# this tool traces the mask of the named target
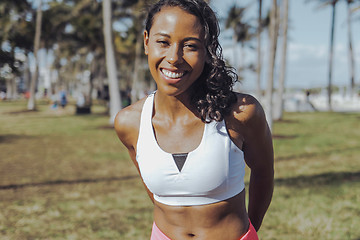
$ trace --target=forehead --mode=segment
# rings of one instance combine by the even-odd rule
[[[179,7],[163,7],[160,12],[155,15],[154,18],[150,33],[152,35],[162,32],[168,34],[177,34],[196,36],[199,38],[203,39],[204,35],[204,30],[199,18],[196,16],[184,10]]]

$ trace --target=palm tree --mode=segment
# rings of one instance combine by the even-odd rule
[[[225,27],[225,28],[229,29],[229,28],[233,30],[233,35],[232,37],[234,48],[233,52],[234,56],[234,64],[236,68],[237,70],[238,68],[238,74],[245,68],[244,59],[245,61],[244,50],[245,42],[251,39],[254,35],[250,33],[251,26],[248,23],[244,21],[244,16],[246,9],[245,7],[238,7],[234,4],[230,9],[228,13],[228,17],[226,18]],[[238,65],[238,56],[237,51],[235,51],[236,47],[238,43],[240,43],[242,48],[241,65]]]
[[[336,5],[338,1],[339,0],[332,0],[328,3],[332,5],[332,14],[331,33],[330,41],[329,60],[329,64],[328,83],[328,105],[329,111],[332,111],[332,78],[333,66],[333,62],[334,42],[335,25],[336,9]]]
[[[351,97],[352,97],[354,93],[355,83],[355,66],[354,53],[352,41],[352,28],[351,19],[353,10],[352,10],[351,6],[354,2],[354,0],[347,0],[347,8],[348,12],[347,17],[347,27],[349,54],[349,63],[350,79],[350,93]]]
[[[117,113],[121,108],[121,99],[117,77],[116,65],[114,51],[112,33],[112,21],[111,0],[103,0],[103,27],[105,44],[106,58],[106,63],[107,73],[109,84],[110,106],[110,124],[114,125],[114,120]]]
[[[328,96],[328,107],[329,111],[332,111],[332,82],[333,62],[334,42],[335,27],[336,11],[336,4],[340,1],[338,0],[313,0],[311,1],[316,1],[320,3],[320,7],[329,6],[333,7],[332,8],[332,14],[331,27],[330,42],[329,51],[329,55],[328,84],[327,88]],[[308,2],[312,0],[307,0]]]
[[[275,62],[277,45],[278,33],[278,5],[276,0],[273,0],[270,15],[269,39],[269,59],[268,76],[266,92],[265,99],[265,110],[270,128],[272,128],[273,116],[273,107],[272,103],[273,95],[274,75],[275,67]]]
[[[283,10],[284,12],[282,20],[282,34],[283,38],[282,51],[281,64],[281,68],[279,80],[278,94],[277,96],[278,98],[275,104],[274,120],[281,120],[283,115],[284,103],[283,94],[284,96],[285,86],[286,73],[287,53],[287,45],[288,19],[289,1],[287,0],[283,0]]]
[[[29,90],[30,96],[28,102],[27,109],[32,111],[36,110],[36,101],[35,97],[36,91],[36,86],[38,78],[39,72],[39,65],[38,52],[40,45],[41,32],[42,16],[42,0],[38,0],[37,12],[36,17],[36,28],[34,40],[34,47],[35,67],[36,65],[35,71],[32,76],[31,78],[30,87],[30,92]]]
[[[257,65],[256,69],[257,79],[257,85],[256,94],[258,98],[260,98],[262,94],[261,93],[261,41],[262,23],[262,0],[259,0],[258,3],[258,20],[257,25],[258,23],[257,30]]]

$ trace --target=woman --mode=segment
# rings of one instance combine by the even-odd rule
[[[233,72],[225,66],[218,41],[219,29],[215,14],[203,0],[161,0],[149,10],[144,33],[144,44],[150,71],[157,84],[157,91],[145,98],[119,112],[115,121],[115,127],[118,137],[127,148],[132,159],[140,174],[154,206],[154,221],[151,240],[163,239],[182,240],[190,239],[207,240],[222,240],[258,239],[256,231],[259,229],[272,197],[274,172],[273,167],[273,152],[271,136],[262,108],[254,98],[248,95],[232,92]],[[248,211],[245,205],[245,193],[244,184],[245,162],[251,170]]]

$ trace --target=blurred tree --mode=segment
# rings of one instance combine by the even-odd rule
[[[251,39],[254,35],[251,31],[251,27],[249,23],[244,20],[244,16],[246,9],[245,7],[238,7],[234,4],[230,9],[227,16],[225,24],[225,28],[229,29],[229,28],[233,30],[233,38],[232,36],[234,48],[233,50],[234,56],[234,64],[236,68],[237,70],[238,68],[238,74],[245,69],[245,53],[244,49],[245,43]],[[241,45],[242,50],[241,59],[241,64],[238,63],[238,55],[237,57],[238,52],[236,51],[236,47],[239,42]]]
[[[262,64],[261,53],[261,42],[262,22],[262,0],[258,0],[258,10],[257,29],[257,60],[256,73],[257,77],[256,88],[256,94],[258,99],[260,99],[262,94],[261,87],[261,68]]]
[[[134,68],[132,80],[131,98],[131,102],[136,102],[141,96],[141,91],[145,90],[141,88],[145,85],[141,83],[143,83],[145,79],[144,78],[142,66],[143,66],[143,54],[144,50],[143,45],[143,32],[142,23],[145,17],[143,13],[140,11],[136,12],[136,10],[133,17],[134,25],[134,34],[136,34],[135,51],[135,55]]]
[[[258,6],[257,27],[256,33],[257,43],[257,63],[255,69],[257,77],[256,84],[256,95],[260,101],[262,99],[263,93],[261,85],[261,81],[262,63],[262,55],[263,57],[262,50],[262,34],[263,30],[268,29],[269,31],[270,21],[270,10],[264,17],[262,13],[263,3],[263,2],[264,1],[260,0],[258,2]]]
[[[348,40],[349,60],[349,65],[350,85],[350,94],[352,98],[355,92],[355,66],[354,53],[352,41],[352,14],[353,12],[352,5],[354,2],[354,0],[346,0],[347,4],[347,12],[348,10],[347,17],[347,28]]]
[[[275,62],[277,46],[278,34],[279,23],[278,18],[278,5],[277,0],[272,0],[270,15],[269,38],[269,53],[267,85],[265,96],[265,110],[270,128],[272,128],[273,118],[273,92],[274,80]]]
[[[42,16],[42,0],[38,0],[38,3],[36,15],[36,27],[34,41],[34,52],[35,72],[32,74],[31,79],[29,93],[29,97],[27,107],[28,110],[32,110],[32,111],[36,110],[36,101],[35,97],[36,91],[36,85],[38,80],[39,72],[39,65],[38,52],[40,45],[41,32]]]
[[[117,78],[116,64],[115,60],[112,33],[112,19],[111,0],[103,0],[103,28],[105,43],[106,59],[106,63],[107,73],[109,84],[110,106],[110,124],[113,125],[114,123],[115,117],[118,111],[121,110],[121,98],[120,91]]]
[[[8,71],[3,70],[4,73],[8,72],[5,79],[3,75],[0,75],[0,80],[6,82],[7,96],[8,100],[16,96],[17,90],[15,79],[21,77],[26,59],[22,58],[15,58],[15,52],[23,51],[26,57],[28,52],[32,50],[33,46],[33,40],[28,36],[32,36],[34,31],[30,22],[25,20],[27,15],[31,15],[32,14],[30,6],[26,0],[18,0],[14,1],[10,0],[4,0],[0,2],[0,45],[6,47],[0,50],[0,69],[5,67]]]
[[[286,77],[287,55],[287,50],[288,28],[288,21],[289,1],[287,0],[282,0],[282,5],[283,15],[281,20],[282,32],[282,39],[283,37],[282,47],[281,54],[282,52],[281,61],[281,67],[279,80],[279,84],[277,92],[277,101],[275,101],[274,106],[274,120],[281,120],[283,116],[284,106],[284,101],[285,83]]]
[[[336,5],[338,2],[338,0],[329,0],[324,4],[331,5],[332,7],[332,16],[330,44],[329,57],[329,62],[328,89],[328,105],[329,111],[332,111],[332,78],[333,66],[333,62],[334,42],[335,25],[336,11]]]
[[[318,2],[320,8],[328,6],[332,6],[332,12],[331,29],[330,40],[329,55],[329,59],[328,80],[328,84],[327,88],[328,96],[328,107],[329,111],[332,111],[332,82],[333,62],[334,42],[335,27],[336,11],[336,4],[341,0],[307,0],[307,2]]]
[[[133,22],[132,31],[135,37],[135,56],[133,72],[132,81],[131,98],[131,102],[135,102],[141,98],[143,94],[145,86],[144,63],[144,57],[145,57],[144,53],[143,38],[144,40],[143,33],[144,29],[143,27],[146,15],[145,8],[150,4],[156,2],[153,0],[142,0],[132,7],[132,20]]]
[[[126,27],[126,30],[116,34],[115,37],[115,44],[118,56],[119,67],[124,78],[121,83],[124,90],[124,104],[128,104],[131,102],[135,102],[144,95],[144,91],[149,88],[154,89],[151,85],[153,82],[146,67],[145,57],[143,45],[143,40],[144,22],[148,6],[155,2],[157,0],[140,0],[132,2],[131,6],[129,3],[126,7],[118,8],[124,12],[117,11],[117,17],[116,21]]]
[[[75,89],[76,95],[81,96],[86,100],[81,107],[89,113],[92,105],[92,94],[94,87],[94,82],[98,75],[98,66],[105,62],[105,55],[103,35],[102,6],[98,1],[87,0],[75,1],[62,2],[63,6],[54,6],[49,13],[59,16],[57,25],[60,30],[58,33],[54,33],[53,36],[56,36],[53,47],[56,52],[55,57],[56,57],[54,65],[58,67],[59,79],[57,85],[63,87],[67,88],[70,86]]]
[[[67,45],[72,40],[65,41],[66,30],[73,16],[72,11],[73,7],[71,1],[52,1],[47,3],[47,7],[45,11],[43,11],[42,38],[41,46],[45,49],[48,56],[54,56],[54,61],[47,63],[47,67],[50,72],[50,76],[52,76],[50,80],[50,85],[49,89],[47,89],[50,95],[56,94],[61,88],[66,86],[66,80],[59,74],[60,70],[63,66],[62,64],[59,64],[59,60],[70,54],[62,48],[59,52],[60,46]],[[76,54],[75,49],[70,55]],[[67,73],[71,73],[73,71],[68,70]]]
[[[72,88],[71,92],[79,92],[83,86],[86,91],[86,105],[91,107],[91,94],[95,87],[100,91],[100,95],[105,97],[107,91],[105,64],[105,55],[102,1],[84,0],[45,0],[43,4],[41,31],[41,37],[36,49],[44,49],[52,56],[54,56],[54,61],[50,67],[54,73],[51,86],[58,87]],[[124,28],[118,32],[114,32],[115,48],[114,52],[119,63],[118,68],[121,78],[120,84],[123,89],[131,86],[134,79],[141,83],[147,73],[144,69],[144,63],[142,27],[145,14],[140,12],[150,3],[155,0],[120,0],[118,1],[111,1],[112,5],[111,12],[116,23],[121,23]],[[14,62],[14,48],[19,49],[27,55],[34,51],[35,19],[35,11],[26,0],[5,0],[0,2],[0,13],[7,12],[9,21],[7,27],[0,29],[0,37],[1,43],[7,40],[11,47],[9,51],[2,49],[1,56],[7,56],[6,61]],[[25,14],[15,20],[11,13],[15,10],[8,10],[21,6],[20,2],[24,4]],[[1,24],[7,18],[0,17]],[[20,64],[12,63],[11,66],[17,66]],[[24,72],[22,68],[18,72]],[[138,92],[143,90],[139,87]],[[133,76],[134,72],[138,74]],[[20,16],[18,12],[16,16]]]

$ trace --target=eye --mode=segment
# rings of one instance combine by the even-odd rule
[[[165,47],[169,46],[169,45],[168,41],[162,40],[158,40],[155,42],[161,46],[161,47]]]
[[[189,44],[185,44],[184,47],[186,49],[192,51],[197,51],[198,50],[198,46],[196,44],[192,44],[188,43]]]

